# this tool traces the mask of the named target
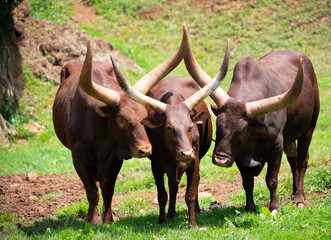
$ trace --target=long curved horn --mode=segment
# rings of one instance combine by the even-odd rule
[[[253,118],[260,115],[279,110],[287,107],[293,103],[297,99],[300,94],[303,85],[304,73],[304,59],[300,58],[299,68],[297,73],[296,78],[291,87],[285,93],[272,97],[246,103],[246,107],[247,113],[250,118]]]
[[[87,52],[82,70],[79,79],[79,83],[81,88],[89,95],[111,106],[115,106],[119,104],[120,98],[120,96],[118,92],[104,87],[94,83],[91,78],[93,55],[92,49],[91,42],[92,41],[88,40],[87,48]]]
[[[216,90],[225,77],[229,66],[230,54],[230,41],[228,38],[225,54],[223,61],[223,62],[219,71],[212,81],[211,81],[207,84],[201,89],[197,92],[184,101],[184,102],[191,111],[195,106],[196,106],[208,96]]]
[[[149,108],[150,108],[159,113],[164,113],[166,109],[166,104],[143,94],[134,88],[127,82],[118,68],[115,62],[112,57],[113,56],[110,56],[113,66],[114,71],[118,82],[122,89],[126,94],[128,96],[135,101]]]
[[[184,57],[186,53],[189,40],[188,39],[188,27],[184,25],[183,28],[183,35],[181,44],[178,50],[167,60],[155,68],[135,83],[133,87],[138,91],[142,93],[143,94],[147,94],[153,86],[167,75],[175,68],[176,68],[181,61]]]
[[[186,55],[184,58],[184,61],[187,69],[192,78],[197,82],[200,87],[204,87],[206,85],[210,82],[213,82],[213,80],[200,66],[196,60],[191,49],[190,45],[189,43]],[[228,94],[220,87],[218,87],[214,92],[210,94],[210,96],[214,101],[218,107],[220,107],[230,98]],[[214,78],[215,79],[220,74],[221,68],[220,70]],[[224,65],[224,60],[223,63]]]

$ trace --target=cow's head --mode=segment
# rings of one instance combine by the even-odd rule
[[[127,158],[129,158],[126,153],[128,149],[132,157],[145,157],[150,155],[152,150],[151,145],[149,141],[144,127],[141,123],[142,120],[148,116],[147,109],[131,99],[127,97],[127,95],[121,91],[116,91],[97,84],[92,80],[92,51],[91,42],[88,40],[88,50],[80,76],[79,82],[81,87],[87,94],[104,103],[105,105],[97,108],[96,112],[101,116],[109,119],[109,125],[112,130],[113,137],[117,139],[121,146],[119,151],[124,151],[123,155]],[[166,61],[154,69],[137,82],[135,86],[143,92],[148,92],[154,85],[158,81],[174,69],[178,65],[185,55],[188,41],[186,32],[184,31],[182,43],[178,51]]]
[[[199,131],[196,124],[203,124],[209,117],[210,119],[210,114],[206,112],[202,112],[195,114],[193,113],[192,109],[188,108],[186,104],[179,99],[176,100],[177,96],[170,96],[170,101],[167,101],[166,108],[164,112],[160,112],[150,111],[151,115],[143,120],[142,124],[151,129],[159,128],[163,128],[164,137],[164,141],[165,145],[172,155],[175,156],[176,160],[182,162],[190,162],[196,158],[195,153],[196,152],[193,148],[193,143],[199,141]],[[172,101],[177,102],[183,102],[175,105],[170,103]]]
[[[216,125],[216,142],[212,160],[215,165],[226,167],[231,167],[238,156],[243,143],[247,143],[246,140],[252,130],[259,133],[268,134],[267,127],[259,120],[258,116],[285,108],[293,103],[297,98],[301,91],[303,83],[303,59],[300,59],[299,69],[294,83],[288,91],[280,95],[269,98],[248,102],[239,101],[231,97],[221,88],[216,89],[211,96],[217,105],[216,107],[212,107],[213,112],[217,116]],[[189,46],[184,60],[187,68],[194,80],[202,87],[212,81],[212,78],[206,73],[203,70],[196,61]]]
[[[128,98],[125,94],[121,93],[120,96],[121,98],[119,104],[116,106],[111,106],[107,104],[96,108],[96,112],[103,118],[107,119],[108,123],[108,129],[111,129],[111,133],[113,138],[119,143],[115,150],[119,157],[126,159],[133,157],[139,158],[144,157],[151,155],[152,149],[144,127],[140,123],[148,114],[147,109]]]
[[[152,98],[143,94],[132,87],[131,87],[117,68],[115,63],[113,61],[114,70],[118,81],[124,92],[126,92],[129,97],[133,99],[156,112],[156,116],[151,116],[143,120],[143,124],[148,127],[151,128],[163,127],[165,142],[168,148],[176,158],[177,161],[185,162],[189,162],[196,158],[195,153],[192,145],[192,141],[199,138],[199,133],[196,124],[200,124],[207,120],[210,116],[209,113],[192,114],[192,110],[202,101],[213,92],[224,78],[228,69],[230,52],[230,46],[228,45],[222,66],[217,76],[214,80],[185,100],[185,101],[175,105],[166,103]]]

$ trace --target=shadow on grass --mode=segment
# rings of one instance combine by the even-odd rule
[[[54,231],[60,231],[64,229],[68,229],[77,230],[86,229],[87,224],[88,225],[92,227],[90,224],[83,220],[78,219],[73,217],[69,215],[65,215],[67,216],[57,219],[47,217],[42,220],[35,221],[31,226],[22,227],[21,230],[28,236],[39,235],[43,235],[47,232]]]
[[[124,231],[127,232],[153,234],[175,230],[187,230],[188,218],[188,214],[186,209],[178,210],[175,219],[167,222],[167,224],[159,225],[158,222],[158,213],[153,213],[141,215],[135,215],[118,218],[116,222],[107,226],[102,225],[93,227],[90,224],[83,220],[72,216],[73,215],[65,215],[58,219],[46,218],[40,221],[36,221],[33,225],[20,228],[27,236],[34,236],[38,235],[41,236],[50,233],[55,234],[64,230],[68,230],[74,232],[78,232],[83,235],[91,232],[91,231],[103,233],[109,233],[113,236],[121,236]],[[210,211],[203,211],[200,215],[196,216],[197,223],[199,228],[210,228],[215,227],[220,228],[225,227],[229,227],[229,222],[236,222],[236,227],[243,228],[250,228],[253,224],[248,217],[238,223],[237,218],[244,214],[244,207],[226,207],[221,209],[215,208]]]

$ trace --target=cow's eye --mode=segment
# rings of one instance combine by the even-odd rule
[[[170,132],[174,132],[174,128],[170,125],[166,125],[166,127],[165,125],[166,131]]]
[[[123,129],[123,128],[127,128],[129,126],[129,122],[127,121],[128,120],[122,117],[119,117],[115,120],[117,120],[117,123],[119,127]]]

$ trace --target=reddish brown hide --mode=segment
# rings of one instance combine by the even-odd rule
[[[270,210],[279,210],[279,204],[277,198],[278,175],[280,167],[282,153],[284,149],[291,167],[293,176],[293,193],[292,198],[297,205],[304,205],[305,198],[304,189],[304,176],[307,166],[309,156],[308,151],[312,136],[317,120],[319,112],[319,95],[316,77],[311,61],[302,53],[292,50],[286,50],[269,53],[257,61],[250,57],[239,60],[235,67],[231,86],[226,94],[220,87],[211,96],[217,105],[213,110],[217,117],[216,126],[216,141],[213,156],[213,163],[219,166],[230,167],[235,161],[241,173],[246,194],[246,211],[257,212],[253,199],[254,176],[258,175],[267,161],[268,164],[266,182],[270,192]],[[193,55],[189,48],[185,60],[188,70],[201,87],[212,80],[198,65],[191,65]]]
[[[85,61],[70,63],[63,67],[61,74],[61,84],[56,95],[53,106],[53,122],[56,134],[62,143],[72,152],[73,164],[85,188],[89,205],[87,219],[92,225],[99,224],[99,213],[98,208],[99,194],[96,182],[100,182],[104,202],[103,207],[102,220],[105,225],[114,221],[111,205],[116,178],[124,160],[133,157],[146,157],[151,154],[152,148],[143,125],[141,125],[141,121],[148,116],[147,108],[132,100],[122,91],[115,77],[112,64],[93,61],[93,57],[91,43],[89,42]],[[174,69],[184,57],[187,47],[187,37],[184,33],[180,49],[166,61],[157,67],[136,83],[148,92],[154,84]]]
[[[150,157],[152,165],[152,169],[158,192],[158,198],[160,211],[159,222],[161,224],[166,222],[165,207],[168,197],[164,187],[164,174],[167,174],[169,182],[170,199],[167,217],[171,220],[175,215],[175,208],[178,185],[184,172],[187,174],[187,189],[185,197],[186,203],[188,207],[189,217],[188,228],[196,227],[195,210],[199,215],[200,211],[198,200],[198,187],[200,178],[199,169],[200,160],[208,150],[211,142],[212,132],[212,127],[209,112],[207,107],[203,100],[213,92],[224,78],[228,69],[230,54],[230,47],[228,42],[223,63],[217,76],[211,83],[199,90],[198,86],[193,80],[177,77],[169,77],[156,84],[151,90],[147,96],[141,94],[129,85],[113,62],[115,73],[122,89],[132,98],[149,108],[149,117],[143,120],[142,124],[146,126],[146,130],[154,151]]]

